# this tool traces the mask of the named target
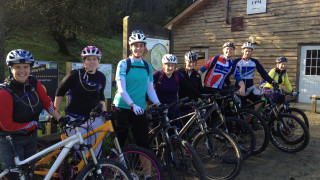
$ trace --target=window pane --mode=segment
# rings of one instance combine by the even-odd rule
[[[318,66],[317,71],[317,75],[320,75],[320,68]]]
[[[316,69],[317,68],[313,67],[311,69],[311,75],[316,75]]]
[[[317,50],[312,50],[312,58],[317,58]]]
[[[311,58],[311,50],[307,50],[306,58],[307,56],[307,58]]]
[[[311,64],[311,59],[307,58],[306,61],[306,66],[310,66]]]
[[[310,67],[306,67],[305,75],[310,75]]]
[[[317,66],[320,67],[320,59],[317,59]]]
[[[312,64],[311,66],[315,67],[316,65],[316,59],[312,59],[311,63],[312,61],[311,65]]]

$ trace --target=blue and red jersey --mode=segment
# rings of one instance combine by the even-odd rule
[[[217,62],[213,68],[209,71],[204,82],[204,87],[208,87],[220,89],[223,89],[224,87],[225,82],[226,78],[231,71],[232,69],[233,63],[231,59],[227,60],[221,55],[217,61]],[[210,66],[214,59],[214,57],[213,57],[211,58],[210,58],[200,70],[200,71],[204,72],[210,68]],[[239,72],[237,68],[236,67],[233,73],[233,74],[237,82],[241,81],[242,80]]]

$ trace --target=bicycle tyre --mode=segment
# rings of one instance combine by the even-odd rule
[[[249,158],[253,151],[254,151],[256,143],[256,139],[255,134],[253,130],[246,121],[243,120],[239,118],[233,117],[227,117],[225,118],[227,129],[228,130],[224,129],[226,128],[221,126],[223,130],[224,130],[235,139],[239,147],[242,154],[242,159],[243,161]]]
[[[164,179],[164,173],[161,165],[160,164],[158,159],[153,152],[149,150],[139,146],[133,145],[129,145],[121,149],[124,156],[125,162],[126,160],[126,165],[132,177],[139,177],[143,175],[143,168],[141,165],[140,161],[140,157],[142,156],[148,159],[151,164],[151,176],[152,180],[159,180]],[[118,161],[118,155],[117,155],[113,153],[110,157],[115,160]]]
[[[260,153],[264,151],[267,147],[269,143],[270,136],[270,132],[268,126],[266,122],[261,116],[260,114],[255,111],[251,109],[240,109],[239,113],[240,117],[247,117],[249,116],[251,118],[248,123],[250,127],[251,127],[255,134],[256,140],[256,142],[254,150],[252,151],[252,155],[255,155]]]
[[[297,108],[290,108],[292,107],[289,108],[285,110],[284,111],[282,107],[281,112],[286,113],[292,114],[296,116],[302,120],[305,124],[307,127],[308,129],[309,127],[309,122],[308,118],[305,113],[301,110]]]
[[[271,137],[270,139],[273,144],[279,149],[285,152],[293,153],[298,152],[304,149],[308,145],[310,138],[309,130],[306,126],[304,122],[297,117],[291,114],[281,113],[279,113],[278,118],[269,122],[268,124],[270,131]]]
[[[133,180],[128,170],[120,163],[114,160],[110,159],[99,159],[98,162],[101,168],[102,174],[104,179],[115,179],[116,175],[119,175],[121,179],[128,180]],[[76,180],[80,180],[93,179],[98,179],[95,176],[94,170],[95,170],[94,164],[92,162],[87,165],[80,171],[76,177]],[[111,173],[109,174],[106,173]]]
[[[241,170],[242,164],[242,156],[238,145],[234,139],[230,135],[223,131],[219,129],[210,129],[205,134],[201,132],[194,138],[192,145],[195,149],[199,156],[203,164],[206,174],[206,179],[233,179],[238,176]],[[206,142],[206,136],[210,139],[211,143]]]
[[[190,143],[185,140],[182,139],[172,135],[171,140],[172,144],[171,145],[173,149],[174,153],[173,151],[172,153],[168,145],[166,148],[164,154],[164,156],[166,164],[166,168],[171,179],[175,179],[173,180],[180,179],[199,179],[204,180],[205,178],[205,173],[200,158],[193,147],[192,147]],[[171,155],[175,154],[174,155],[174,160]]]

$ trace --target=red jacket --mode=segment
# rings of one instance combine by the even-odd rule
[[[1,130],[6,131],[15,131],[23,129],[26,129],[28,132],[36,129],[37,123],[36,121],[33,121],[25,123],[17,123],[13,121],[13,100],[11,94],[6,90],[1,88],[0,93],[0,126]],[[54,106],[52,101],[50,97],[48,96],[47,95],[45,90],[41,83],[37,80],[36,93],[38,94],[39,98],[42,103],[45,110],[49,113],[50,113],[56,109]]]

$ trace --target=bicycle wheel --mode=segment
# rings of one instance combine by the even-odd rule
[[[166,167],[169,175],[171,179],[177,179],[181,180],[186,179],[205,179],[205,173],[200,159],[194,148],[188,142],[177,137],[171,137],[171,142],[172,142],[171,146],[173,150],[172,152],[169,147],[168,145],[166,148],[164,154],[164,159],[166,163]]]
[[[235,139],[239,146],[240,150],[242,154],[242,160],[246,160],[251,154],[255,148],[256,141],[255,134],[253,130],[246,121],[243,120],[238,118],[232,117],[226,117],[225,122],[226,120],[226,127],[222,127],[223,131],[224,130]]]
[[[236,142],[230,135],[225,132],[218,129],[211,129],[204,134],[201,132],[197,135],[192,143],[192,145],[195,149],[199,156],[203,164],[206,174],[207,179],[233,179],[240,173],[242,162],[241,154],[238,146]]]
[[[309,127],[309,122],[308,118],[305,113],[301,110],[296,108],[289,108],[284,111],[283,109],[281,109],[282,111],[280,112],[292,114],[296,116],[302,120],[305,124],[307,127],[308,129]]]
[[[164,178],[164,175],[162,167],[161,167],[157,157],[155,156],[153,152],[144,148],[134,145],[129,145],[123,148],[122,149],[122,150],[126,164],[126,166],[128,169],[131,175],[134,179],[144,179],[144,175],[151,175],[151,180],[159,180]],[[111,158],[117,161],[119,161],[119,159],[118,155],[113,154]]]
[[[302,150],[308,145],[310,137],[309,131],[305,124],[297,117],[293,115],[284,113],[279,113],[278,118],[272,121],[269,121],[268,125],[270,130],[271,140],[272,143],[279,149],[285,152],[294,153]]]
[[[254,131],[256,142],[254,150],[252,152],[253,155],[258,154],[264,151],[268,145],[269,144],[270,134],[268,126],[263,118],[258,113],[253,110],[249,109],[241,109],[239,112],[239,117],[242,119],[247,121],[249,125],[252,129]]]
[[[133,178],[131,177],[129,172],[123,165],[116,161],[111,159],[99,159],[98,162],[100,166],[102,173],[103,179],[108,180],[120,179],[123,180],[133,180]],[[95,167],[93,163],[90,163],[84,167],[78,174],[76,177],[76,180],[96,179],[98,179],[95,171]]]

